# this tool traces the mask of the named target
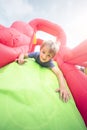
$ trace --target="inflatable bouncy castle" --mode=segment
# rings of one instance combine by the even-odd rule
[[[35,19],[27,23],[20,21],[16,21],[9,27],[5,27],[4,25],[0,25],[0,118],[0,129],[3,130],[60,130],[87,130],[87,103],[86,105],[87,97],[87,75],[80,70],[77,66],[87,67],[87,40],[85,40],[73,49],[69,49],[66,45],[66,35],[63,29],[58,25],[47,20],[41,19]],[[36,46],[42,43],[43,39],[37,38],[35,34],[39,31],[42,31],[54,36],[56,39],[56,41],[60,41],[60,48],[58,54],[53,58],[62,72],[65,78],[66,82],[66,86],[71,94],[71,98],[69,102],[65,103],[60,100],[57,93],[55,93],[55,89],[60,86],[59,85],[55,76],[51,71],[38,65],[33,59],[27,59],[26,63],[22,65],[17,64],[15,61],[19,54],[23,52],[25,53],[34,51]]]

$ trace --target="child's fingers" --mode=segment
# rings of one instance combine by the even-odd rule
[[[24,59],[24,62],[27,62],[27,59]]]
[[[24,59],[22,60],[18,60],[19,65],[20,64],[23,64],[28,61]]]
[[[15,59],[15,63],[16,62],[20,64],[23,64],[28,61],[25,59]]]
[[[15,62],[18,62],[18,59],[15,59]]]

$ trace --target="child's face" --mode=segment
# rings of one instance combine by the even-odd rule
[[[41,62],[47,62],[53,58],[54,54],[52,52],[51,54],[48,46],[44,46],[40,51],[40,58]]]

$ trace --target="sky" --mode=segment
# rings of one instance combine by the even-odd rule
[[[71,48],[75,47],[76,46],[86,39],[87,39],[87,0],[0,0],[0,24],[1,24],[7,27],[10,27],[13,22],[16,21],[21,21],[28,22],[36,18],[40,18],[48,20],[61,26],[65,32],[66,33],[67,41],[67,46]]]

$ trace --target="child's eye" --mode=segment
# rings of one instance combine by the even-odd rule
[[[44,50],[42,53],[45,54]]]

